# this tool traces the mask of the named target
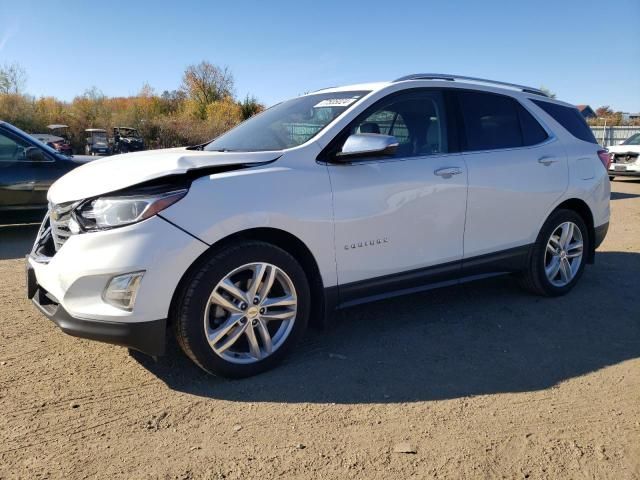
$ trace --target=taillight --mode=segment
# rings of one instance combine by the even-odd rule
[[[607,149],[602,149],[597,152],[600,160],[604,166],[606,170],[608,170],[611,163],[611,158],[609,153]]]

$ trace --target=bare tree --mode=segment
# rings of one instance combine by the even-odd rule
[[[201,115],[206,115],[206,108],[211,103],[232,96],[234,83],[233,75],[227,67],[221,68],[207,61],[203,61],[196,65],[189,65],[185,70],[183,77],[182,88],[187,94],[190,99],[195,102]]]
[[[609,107],[611,106],[605,105],[607,106],[602,106],[597,108],[595,112],[597,117],[606,117],[614,115],[615,112]]]
[[[0,67],[0,94],[17,94],[22,93],[25,87],[27,78],[25,70],[17,63],[10,64],[5,64]]]

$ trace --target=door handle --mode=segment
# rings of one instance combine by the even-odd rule
[[[558,159],[551,156],[543,156],[538,159],[538,163],[548,166],[559,161]]]
[[[458,167],[445,167],[435,170],[434,173],[436,175],[442,177],[446,179],[450,178],[455,175],[458,175],[462,173],[462,169]]]

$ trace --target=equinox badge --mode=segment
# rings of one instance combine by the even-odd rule
[[[372,240],[368,240],[360,242],[349,244],[345,244],[344,247],[345,250],[349,250],[359,248],[371,246],[381,245],[389,242],[389,237],[385,237]]]

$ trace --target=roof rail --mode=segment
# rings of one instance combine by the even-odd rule
[[[393,83],[410,80],[435,80],[458,81],[458,80],[475,82],[512,88],[524,92],[548,97],[548,94],[539,89],[516,84],[473,77],[463,76],[450,74],[428,73],[419,73],[401,77],[393,81]]]

